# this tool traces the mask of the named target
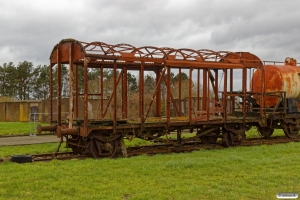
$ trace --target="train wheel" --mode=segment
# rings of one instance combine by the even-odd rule
[[[274,129],[267,127],[263,127],[259,126],[258,129],[260,134],[266,138],[266,139],[271,138],[269,137],[273,134],[274,130]]]
[[[120,139],[117,139],[110,142],[105,142],[92,138],[89,142],[87,148],[88,148],[88,152],[95,158],[104,157],[114,157],[116,153],[119,148],[120,144]]]
[[[234,145],[234,137],[233,133],[229,132],[223,132],[222,137],[223,145],[226,147],[230,147]]]
[[[211,135],[204,135],[200,137],[202,143],[205,144],[214,144],[216,143],[218,138],[216,137],[218,136],[214,133]]]
[[[299,135],[299,130],[294,127],[297,126],[290,123],[282,123],[284,132],[286,136],[286,137],[291,138],[297,138]]]

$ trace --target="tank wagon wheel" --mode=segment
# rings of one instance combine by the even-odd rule
[[[97,158],[101,156],[107,156],[114,157],[115,154],[117,149],[118,145],[114,144],[118,141],[109,142],[105,143],[97,140],[95,140],[91,143],[93,144],[91,150],[92,156],[95,158]]]
[[[299,127],[296,127],[298,126],[290,123],[287,123],[282,121],[281,123],[283,127],[284,133],[287,136],[285,137],[292,138],[297,138],[299,135]]]
[[[215,144],[217,142],[218,136],[216,133],[209,133],[211,134],[201,136],[200,138],[202,143],[205,144]]]
[[[223,131],[222,137],[223,145],[226,147],[230,147],[234,145],[234,134],[230,132],[226,132],[228,131],[224,132]]]
[[[275,130],[269,127],[263,127],[259,126],[258,128],[260,135],[261,135],[267,139],[270,138],[274,131]]]
[[[245,138],[246,136],[245,134],[239,135],[235,135],[235,133],[228,131],[229,132],[225,131],[227,132],[223,132],[222,137],[223,145],[226,147],[236,146],[241,144]]]
[[[94,158],[105,157],[114,157],[119,148],[121,140],[120,137],[116,138],[110,139],[110,141],[106,141],[105,142],[104,137],[92,137],[88,143],[87,145],[87,149],[86,151],[91,154]],[[106,140],[106,137],[105,138]]]

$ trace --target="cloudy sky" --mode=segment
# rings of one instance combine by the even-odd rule
[[[9,62],[16,64],[25,60],[33,62],[34,66],[49,63],[49,56],[53,46],[63,39],[70,38],[86,42],[100,41],[110,44],[127,43],[137,47],[151,45],[149,46],[180,48],[207,49],[218,51],[224,50],[229,51],[247,51],[255,54],[263,60],[283,61],[287,57],[294,57],[300,61],[300,0],[294,0],[178,0],[43,0],[0,0],[0,65]]]

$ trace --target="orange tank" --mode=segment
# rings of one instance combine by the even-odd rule
[[[292,58],[286,58],[284,64],[285,65],[264,65],[265,77],[264,76],[265,82],[265,92],[271,92],[286,91],[286,98],[300,98],[300,67],[297,67],[297,61]],[[253,75],[251,83],[252,87],[251,87],[253,92],[260,92],[261,90],[262,77],[261,74],[261,69],[257,69]],[[274,97],[266,96],[264,106],[269,107],[276,105],[279,99],[278,97]],[[262,105],[257,96],[253,97],[257,99],[258,104]]]

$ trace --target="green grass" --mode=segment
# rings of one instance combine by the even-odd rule
[[[253,127],[253,128],[246,132],[246,134],[247,138],[256,137],[261,137],[260,133],[259,132],[256,127]],[[274,131],[272,135],[273,136],[284,136],[284,133],[282,129],[274,129]]]
[[[39,123],[27,122],[0,122],[0,136],[4,136],[19,135],[27,135],[36,133],[36,127],[38,124]],[[49,123],[42,123],[43,127],[45,125],[49,125]]]
[[[299,174],[300,168],[299,148],[300,143],[289,143],[268,146],[240,147],[217,150],[203,150],[190,153],[133,157],[113,159],[54,161],[43,163],[18,164],[9,162],[0,163],[0,199],[122,199],[249,199],[276,199],[276,192],[300,192]],[[1,154],[12,154],[10,148],[22,154],[30,153],[31,149],[41,149],[40,145],[28,145],[24,150],[19,147],[0,147]],[[57,146],[51,144],[48,148],[53,151]]]

